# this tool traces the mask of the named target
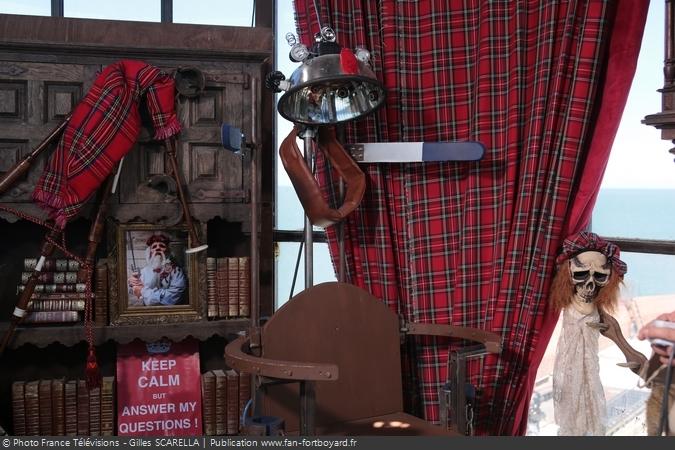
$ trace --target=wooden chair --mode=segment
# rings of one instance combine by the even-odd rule
[[[227,364],[240,371],[258,375],[257,414],[284,418],[286,433],[308,435],[460,435],[455,431],[434,425],[403,411],[400,351],[401,339],[406,334],[432,334],[473,340],[481,343],[487,352],[500,352],[500,339],[496,334],[472,328],[429,324],[401,324],[397,315],[382,302],[362,289],[345,283],[332,282],[317,285],[301,292],[280,308],[263,327],[260,334],[260,358],[251,354],[249,337],[242,336],[226,346],[225,355]]]

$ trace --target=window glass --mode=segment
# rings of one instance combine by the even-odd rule
[[[651,2],[636,72],[628,99],[614,143],[599,195],[593,212],[591,230],[602,236],[611,237],[675,240],[675,228],[670,217],[675,214],[675,165],[668,151],[672,144],[661,140],[659,130],[641,123],[645,116],[661,111],[661,97],[658,91],[663,85],[662,71],[663,60],[664,6],[662,2]],[[648,357],[652,354],[649,343],[636,338],[637,330],[663,312],[672,311],[675,306],[675,256],[621,252],[621,256],[628,266],[617,310],[613,314],[619,323],[623,334],[631,346]],[[627,368],[616,366],[626,361],[617,346],[607,338],[600,337],[599,347],[600,377],[607,401],[608,435],[646,435],[645,402],[651,391],[641,387],[640,379]],[[528,435],[556,435],[558,428],[554,421],[552,386],[553,367],[561,324],[560,319],[538,370],[528,421]]]
[[[277,197],[276,201],[277,209],[277,229],[288,230],[301,230],[304,226],[304,217],[302,207],[280,160],[277,151],[276,153]],[[294,19],[292,0],[277,0],[276,28],[277,32],[275,61],[277,70],[281,71],[288,78],[299,65],[289,60],[289,52],[290,48],[284,36],[288,33],[297,34]],[[276,116],[277,124],[276,133],[277,149],[282,141],[290,133],[293,124],[277,114]],[[304,152],[303,141],[298,140],[298,147]],[[282,93],[280,93],[276,95],[277,102]]]
[[[277,309],[286,302],[290,298],[296,264],[300,243],[294,242],[280,242],[278,245],[278,254],[275,261],[276,269],[276,296],[275,309]],[[323,282],[336,281],[335,273],[331,261],[327,244],[323,243],[314,244],[314,267],[313,280],[315,285]],[[293,291],[293,296],[304,290],[304,251],[298,266],[296,279]]]
[[[276,151],[276,228],[280,230],[302,230],[304,226],[304,212],[292,185]],[[286,33],[296,33],[293,11],[292,0],[277,0],[276,27],[277,32],[275,56],[276,69],[284,73],[287,78],[300,65],[289,60],[289,52],[290,48],[285,38]],[[300,244],[296,242],[280,242],[278,254],[276,260],[276,309],[289,299]],[[314,244],[314,272],[313,276],[314,284],[329,281],[335,281],[336,279],[327,244]],[[292,128],[293,124],[276,113],[276,149]],[[295,283],[294,294],[298,293],[304,289],[304,253],[298,267],[298,273]],[[298,139],[298,146],[303,152],[304,148],[302,141]],[[281,94],[277,94],[276,98],[277,102]]]
[[[224,2],[215,0],[173,0],[173,23],[179,23],[202,24],[232,26],[244,26],[248,27],[252,26],[252,21],[254,2],[253,0],[241,0]]]
[[[51,0],[0,0],[0,13],[9,14],[31,15],[46,16],[51,16]]]
[[[666,183],[663,188],[638,187],[616,188],[601,188],[592,216],[592,231],[602,236],[648,239],[675,240],[675,228],[671,219],[675,216],[675,189],[668,188]],[[672,172],[671,177],[675,180],[675,163],[668,161],[668,169]],[[633,158],[640,158],[645,152],[634,152]],[[669,155],[666,149],[660,149],[664,154]],[[646,134],[655,130],[646,130]],[[650,147],[648,151],[654,150]]]
[[[161,19],[161,10],[159,0],[150,1],[126,0],[117,0],[113,2],[93,2],[89,0],[64,0],[64,16],[76,18],[85,18],[115,20],[142,21],[159,22]]]

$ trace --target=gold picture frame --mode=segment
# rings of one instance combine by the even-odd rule
[[[201,320],[204,316],[204,298],[206,287],[205,262],[205,252],[188,254],[184,251],[192,246],[187,227],[183,225],[167,226],[145,223],[119,223],[113,222],[110,227],[109,243],[113,244],[109,248],[110,304],[110,321],[112,325],[134,325],[170,323]]]

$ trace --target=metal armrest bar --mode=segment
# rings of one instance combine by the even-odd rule
[[[488,353],[497,353],[501,352],[501,339],[496,333],[471,327],[467,327],[444,324],[432,324],[407,322],[401,330],[410,335],[426,335],[441,336],[471,340],[484,344]]]
[[[240,336],[225,347],[225,358],[228,365],[233,368],[243,372],[262,376],[287,380],[308,381],[333,381],[338,379],[339,371],[337,365],[329,363],[324,363],[302,362],[278,360],[261,357],[252,356],[245,351],[249,346],[249,339],[245,336]]]

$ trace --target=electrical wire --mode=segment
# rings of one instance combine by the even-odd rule
[[[664,391],[662,401],[660,422],[658,435],[661,436],[665,432],[666,435],[670,434],[668,421],[669,409],[668,404],[670,387],[672,382],[673,362],[675,354],[675,343],[670,346],[669,359],[667,365],[667,370],[664,382]]]
[[[290,300],[293,296],[294,291],[298,273],[299,269],[299,266],[303,248],[304,241],[301,241],[299,247],[296,263],[294,271],[292,283],[288,300]]]
[[[293,297],[294,290],[299,270],[300,261],[303,249],[304,239],[300,244],[297,257],[289,296],[288,301]],[[313,153],[311,164],[311,172],[314,177],[316,174],[316,157]],[[306,235],[307,231],[307,223],[305,220],[305,224],[303,230],[303,235]],[[310,233],[314,231],[311,228]]]
[[[315,11],[317,22],[320,31],[323,28],[320,17],[318,5],[316,0],[314,0],[313,3]]]

